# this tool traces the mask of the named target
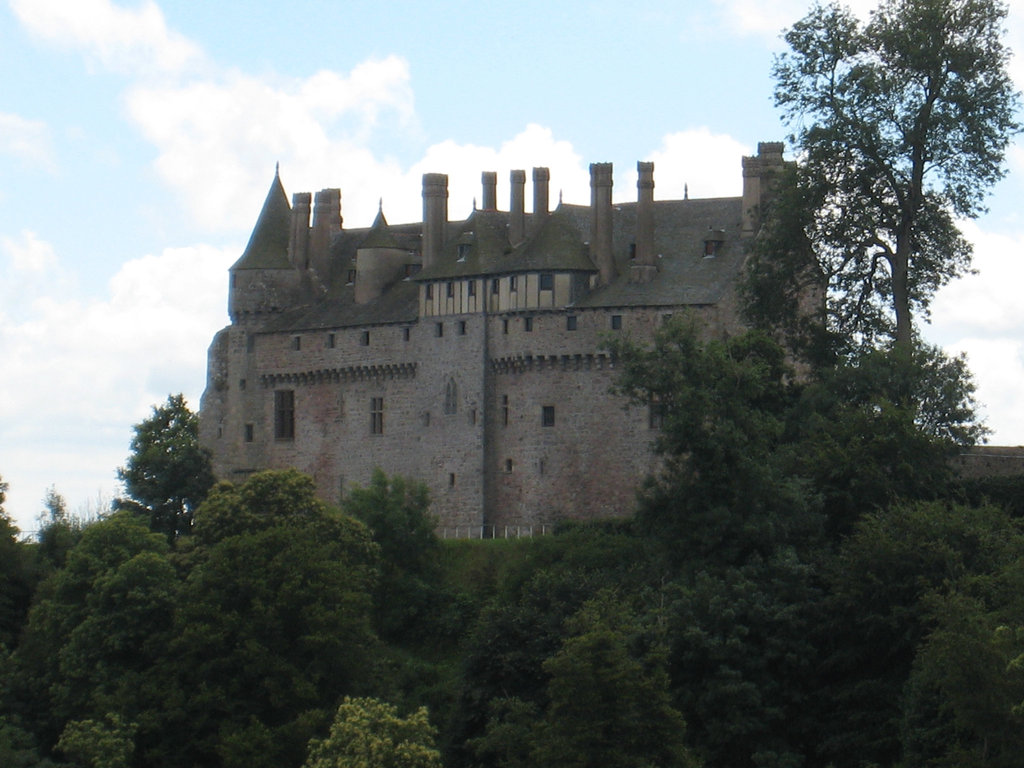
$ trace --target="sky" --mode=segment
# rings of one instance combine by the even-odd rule
[[[589,162],[614,162],[615,199],[635,200],[636,161],[655,161],[655,198],[704,197],[741,194],[741,156],[755,154],[758,141],[784,140],[786,132],[772,103],[771,62],[784,48],[780,32],[807,13],[808,0],[632,0],[521,0],[517,2],[263,0],[0,0],[0,476],[9,486],[5,508],[24,532],[34,530],[49,488],[65,496],[70,513],[95,517],[120,491],[115,472],[128,458],[132,429],[171,394],[181,392],[196,410],[205,383],[206,351],[215,331],[227,324],[227,268],[242,254],[278,164],[287,194],[339,186],[345,227],[369,227],[380,203],[390,223],[420,220],[422,173],[449,174],[451,218],[467,216],[479,195],[481,171],[499,172],[498,207],[508,208],[508,170],[549,166],[552,190],[574,204],[589,202]],[[953,353],[967,353],[993,445],[1024,445],[1024,304],[1017,295],[1024,282],[1024,224],[1017,202],[1024,198],[1024,142],[1021,138],[1008,154],[1008,176],[993,189],[987,215],[962,225],[974,245],[977,273],[948,286],[937,296],[923,337]],[[1013,0],[1007,42],[1024,52],[1024,0]],[[1024,56],[1011,63],[1015,82],[1024,87]],[[860,0],[850,5],[864,14],[873,4]]]

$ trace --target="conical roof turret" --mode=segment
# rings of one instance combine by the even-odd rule
[[[381,200],[376,217],[366,237],[359,246],[360,249],[379,248],[401,249],[401,245],[391,231],[382,210],[382,202]]]
[[[232,270],[253,269],[291,269],[292,266],[288,258],[288,251],[291,223],[291,208],[278,173],[276,171],[258,219],[249,241],[242,255],[231,268]]]

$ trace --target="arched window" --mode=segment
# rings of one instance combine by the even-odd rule
[[[446,415],[455,414],[457,411],[457,386],[453,378],[447,382],[445,393],[444,412]]]

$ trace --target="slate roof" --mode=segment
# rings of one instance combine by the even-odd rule
[[[278,174],[276,172],[250,239],[241,257],[232,265],[231,270],[267,269],[288,269],[293,268],[288,258],[288,250],[291,222],[291,208]]]

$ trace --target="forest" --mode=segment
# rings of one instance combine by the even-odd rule
[[[1003,174],[1006,144],[1020,129],[1001,28],[1007,9],[992,0],[885,0],[866,23],[839,6],[816,6],[785,34],[789,50],[775,60],[776,96],[799,158],[778,179],[741,286],[749,330],[727,337],[708,333],[697,317],[675,316],[648,345],[609,338],[622,402],[656,406],[662,424],[655,443],[662,467],[638,489],[635,507],[605,521],[565,522],[551,535],[519,540],[438,540],[426,489],[412,479],[377,473],[366,487],[351,487],[338,509],[319,499],[312,479],[290,470],[258,472],[237,483],[216,482],[197,438],[197,417],[176,394],[136,427],[121,478],[124,493],[109,513],[88,524],[70,516],[56,491],[46,496],[39,535],[24,539],[0,506],[0,765],[78,768],[472,768],[821,767],[1019,766],[1024,746],[1024,475],[982,479],[960,472],[957,456],[985,439],[966,360],[925,343],[918,327],[937,288],[970,269],[971,250],[955,221],[981,213],[985,190]]]

